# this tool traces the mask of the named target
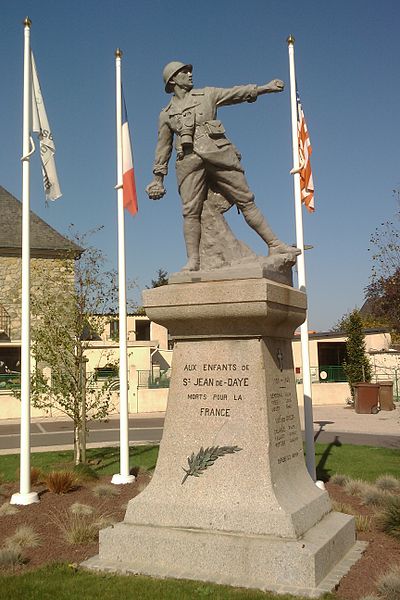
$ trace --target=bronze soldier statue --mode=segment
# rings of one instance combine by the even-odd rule
[[[166,192],[163,183],[164,177],[167,173],[175,134],[176,162],[176,170],[180,196],[183,204],[184,232],[188,261],[182,270],[195,271],[200,268],[199,250],[201,234],[201,213],[210,188],[218,192],[231,204],[236,205],[252,229],[256,231],[269,247],[269,254],[284,254],[294,261],[300,250],[279,240],[254,202],[254,196],[248,186],[238,151],[225,135],[225,130],[221,122],[216,119],[219,106],[255,101],[259,95],[281,92],[284,88],[284,84],[281,80],[275,79],[264,85],[243,85],[226,88],[207,87],[200,89],[193,89],[192,74],[192,65],[174,61],[167,64],[163,72],[165,91],[173,94],[171,101],[160,113],[157,145],[153,170],[154,180],[145,188],[149,198],[155,200],[162,198]]]

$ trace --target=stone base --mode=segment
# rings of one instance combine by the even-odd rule
[[[217,269],[206,269],[202,268],[198,271],[182,271],[171,274],[169,278],[169,284],[228,280],[261,279],[266,279],[280,283],[289,285],[293,285],[292,271],[293,261],[291,255],[283,255],[263,256],[256,256],[235,261],[231,265],[226,265]]]
[[[99,557],[86,562],[86,566],[164,577],[185,578],[252,588],[275,590],[291,585],[293,593],[315,597],[336,583],[335,576],[338,564],[350,566],[348,554],[356,548],[354,517],[333,512],[327,492],[318,488],[308,474],[305,466],[295,385],[291,343],[294,330],[304,319],[306,304],[304,294],[288,286],[261,278],[238,280],[203,281],[196,283],[177,283],[145,291],[144,302],[149,319],[168,327],[175,341],[173,365],[164,430],[156,470],[148,487],[128,503],[124,522],[100,532]]]
[[[208,530],[144,526],[121,523],[100,532],[100,542],[101,554],[82,563],[83,568],[153,576],[206,581],[221,584],[315,597],[332,590],[341,578],[360,557],[365,547],[365,543],[354,544],[354,519],[341,513],[331,513],[298,540],[284,539],[272,536],[237,534]]]

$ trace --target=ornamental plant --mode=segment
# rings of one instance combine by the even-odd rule
[[[345,324],[345,331],[347,335],[346,346],[346,359],[343,364],[347,380],[349,384],[352,397],[354,400],[354,385],[358,383],[371,381],[371,365],[366,352],[365,339],[363,331],[363,323],[359,312],[356,308],[350,314]]]

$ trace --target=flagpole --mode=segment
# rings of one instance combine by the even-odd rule
[[[24,22],[24,60],[23,89],[23,145],[22,168],[22,273],[21,312],[21,410],[20,433],[20,492],[12,495],[10,504],[27,505],[40,501],[37,492],[31,492],[30,471],[30,126],[31,104],[31,67],[30,44],[30,34],[31,20],[27,17]]]
[[[302,291],[306,293],[306,281],[303,226],[300,182],[299,165],[299,154],[297,120],[296,78],[295,73],[294,48],[295,38],[291,35],[287,38],[289,57],[290,83],[290,93],[292,128],[293,169],[295,205],[296,239],[296,245],[301,250],[301,254],[297,258],[298,282],[298,288]],[[306,459],[307,469],[314,482],[316,479],[315,454],[313,420],[312,394],[309,351],[308,318],[306,313],[306,319],[300,328],[304,408]]]
[[[112,484],[128,484],[135,480],[134,476],[130,475],[129,458],[129,431],[128,408],[128,372],[127,349],[127,321],[126,298],[126,276],[125,253],[125,237],[123,195],[123,173],[122,150],[122,99],[121,66],[122,51],[118,48],[115,52],[116,84],[116,129],[117,151],[117,187],[118,233],[118,271],[119,293],[119,355],[120,395],[120,473],[112,475]]]

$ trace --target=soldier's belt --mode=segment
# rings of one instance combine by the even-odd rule
[[[209,121],[202,124],[197,124],[195,130],[194,135],[194,139],[198,139],[205,136],[214,137],[219,137],[224,136],[225,130],[220,120],[212,120],[214,121]]]

